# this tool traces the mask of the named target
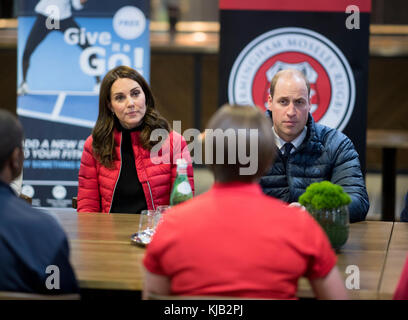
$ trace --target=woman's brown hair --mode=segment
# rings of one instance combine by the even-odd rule
[[[120,78],[127,78],[136,81],[141,87],[145,95],[146,101],[146,112],[142,120],[142,128],[139,139],[143,148],[149,150],[159,142],[150,140],[151,132],[155,129],[164,129],[170,132],[170,126],[167,120],[161,116],[155,106],[155,101],[151,90],[145,79],[135,70],[126,66],[119,66],[109,71],[105,76],[101,84],[99,99],[99,112],[97,120],[92,132],[93,141],[92,145],[94,154],[101,164],[108,168],[112,166],[112,162],[116,159],[114,149],[114,131],[115,121],[114,116],[109,106],[111,102],[111,88],[114,82]]]

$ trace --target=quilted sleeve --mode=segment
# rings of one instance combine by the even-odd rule
[[[92,138],[91,136],[85,141],[84,149],[82,154],[81,163],[79,171],[78,182],[77,210],[79,212],[101,212],[101,198],[100,194],[98,181],[97,176],[97,161],[93,155],[92,146]]]
[[[363,176],[361,170],[358,153],[355,149],[353,144],[349,138],[342,134],[340,136],[341,140],[337,138],[331,143],[336,148],[333,171],[332,174],[331,182],[342,186],[345,192],[349,194],[352,201],[349,206],[350,220],[351,222],[364,221],[369,209],[369,201]]]

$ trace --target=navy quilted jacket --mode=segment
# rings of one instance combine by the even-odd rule
[[[261,179],[260,183],[264,193],[287,202],[297,202],[299,197],[311,183],[326,180],[342,186],[345,192],[349,194],[352,200],[349,206],[350,222],[364,221],[369,208],[369,202],[360,166],[358,155],[351,140],[340,131],[315,123],[310,113],[307,124],[308,129],[306,138],[298,149],[291,153],[289,157],[286,170],[282,160],[282,155],[279,151],[274,164]]]

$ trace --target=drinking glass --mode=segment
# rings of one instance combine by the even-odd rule
[[[147,244],[150,243],[152,235],[153,235],[155,227],[155,219],[156,211],[154,210],[142,210],[140,217],[138,233],[138,236],[140,240],[143,244]]]
[[[162,205],[157,207],[154,219],[154,228],[156,228],[158,224],[162,221],[163,217],[164,214],[166,210],[167,210],[172,207],[168,205]]]

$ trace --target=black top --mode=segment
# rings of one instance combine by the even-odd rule
[[[112,202],[111,213],[139,213],[143,210],[147,209],[146,201],[143,189],[138,177],[135,162],[131,139],[131,132],[135,131],[139,131],[143,128],[140,126],[130,130],[124,128],[116,121],[115,125],[118,130],[122,132],[121,153],[121,168],[120,175],[115,188]]]

